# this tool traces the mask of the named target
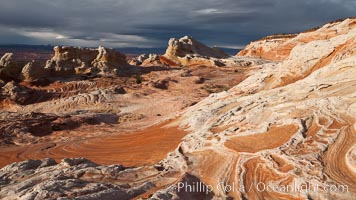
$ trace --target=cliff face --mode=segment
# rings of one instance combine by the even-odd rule
[[[248,45],[241,51],[236,55],[241,56],[246,56],[262,58],[266,59],[279,61],[284,60],[288,58],[293,48],[297,46],[297,45],[309,43],[309,42],[319,40],[327,40],[344,34],[355,28],[356,25],[353,18],[341,21],[329,23],[315,30],[308,31],[298,34],[276,35],[268,36],[264,38],[257,41],[252,42]]]

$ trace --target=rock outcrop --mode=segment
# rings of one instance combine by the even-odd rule
[[[14,59],[14,54],[12,53],[7,53],[1,58],[0,63],[0,79],[7,81],[20,81],[33,82],[38,80],[44,78],[48,77],[50,75],[50,71],[44,68],[43,64],[39,62],[34,60],[30,62],[26,63],[25,61],[18,61]]]
[[[172,61],[178,65],[190,65],[209,62],[210,65],[211,61],[205,61],[211,58],[218,59],[225,58],[229,56],[220,49],[215,47],[211,48],[198,41],[193,38],[188,36],[185,36],[179,39],[172,38],[169,40],[167,49],[164,57]]]
[[[134,65],[149,66],[158,66],[162,65],[161,61],[160,60],[160,56],[156,54],[142,54],[138,56],[130,61],[130,64]]]
[[[185,36],[179,39],[171,38],[168,43],[168,47],[165,54],[166,57],[174,59],[178,59],[178,57],[182,58],[188,55],[194,55],[210,57],[217,58],[221,58],[228,57],[228,55],[218,48],[211,48],[198,41],[193,38],[188,36]]]
[[[257,41],[252,42],[237,54],[239,56],[247,56],[279,61],[284,60],[288,58],[293,48],[299,45],[308,43],[312,41],[321,40],[327,40],[344,34],[355,28],[354,18],[347,18],[349,19],[335,21],[327,24],[319,28],[312,29],[308,31],[303,32],[299,34],[294,34],[276,35],[268,36]]]
[[[113,124],[118,123],[119,118],[116,114],[104,113],[99,114],[89,113],[72,113],[69,115],[63,115],[59,116],[55,114],[41,113],[37,113],[33,112],[21,114],[13,112],[0,112],[0,145],[9,144],[23,145],[24,144],[33,144],[41,140],[40,136],[45,136],[50,134],[56,131],[67,130],[72,130],[81,126],[85,124],[98,124],[102,123]]]
[[[264,63],[264,61],[260,59],[242,58],[234,57],[230,56],[224,52],[219,48],[215,47],[211,48],[196,40],[188,36],[178,39],[172,38],[169,40],[168,47],[165,54],[160,57],[160,62],[169,66],[201,66],[224,67],[248,66],[260,64]]]
[[[15,199],[71,199],[74,197],[80,199],[130,199],[152,188],[154,184],[144,183],[134,185],[123,183],[123,180],[129,181],[131,179],[125,176],[126,172],[124,167],[120,165],[104,166],[100,166],[84,158],[78,158],[76,159],[64,159],[59,163],[52,159],[32,160],[22,162],[10,165],[0,170],[0,188],[7,184],[12,186],[0,190],[0,198]],[[116,179],[117,184],[105,183],[99,180],[111,179],[112,178]],[[27,181],[21,181],[23,177]],[[26,190],[20,189],[25,187]]]
[[[42,64],[39,62],[32,60],[34,61],[32,61],[28,63],[23,67],[19,76],[19,80],[21,80],[27,82],[34,82],[38,81],[42,79],[48,78],[51,74],[49,69],[44,68]]]
[[[16,62],[13,58],[13,53],[6,53],[0,60],[0,79],[7,81],[14,80],[18,80],[18,77],[21,72],[22,68],[21,64]]]
[[[188,165],[188,171],[194,171],[198,169],[197,173],[205,184],[217,185],[216,180],[227,180],[226,184],[242,184],[247,190],[243,191],[221,193],[217,195],[224,198],[231,197],[238,199],[353,199],[356,192],[356,166],[351,164],[355,162],[355,157],[351,158],[352,153],[356,144],[355,110],[356,72],[356,26],[335,36],[333,31],[321,38],[296,45],[291,51],[290,56],[284,61],[280,63],[263,64],[259,70],[253,70],[250,77],[228,91],[212,95],[189,109],[182,118],[181,127],[188,127],[192,134],[188,135],[181,144],[179,154],[184,154],[189,162],[194,164]],[[277,188],[310,185],[309,189],[304,192],[299,190],[291,191],[262,191],[256,188],[257,184],[264,185],[271,185]],[[324,27],[352,27],[356,19],[347,19],[341,22],[327,25]],[[320,186],[327,189],[321,190],[315,187]],[[329,189],[330,185],[336,189]]]
[[[175,119],[164,124],[133,133],[114,135],[107,137],[63,143],[55,147],[41,144],[19,148],[4,149],[0,153],[2,160],[14,160],[55,155],[59,158],[64,155],[80,155],[92,156],[93,162],[83,158],[67,158],[58,163],[52,159],[23,161],[5,166],[0,171],[0,198],[23,199],[29,198],[36,199],[50,198],[111,199],[247,199],[354,199],[356,192],[356,92],[356,19],[345,20],[328,24],[319,29],[288,38],[273,47],[276,51],[282,47],[281,53],[272,58],[275,62],[265,62],[261,65],[257,65],[246,57],[233,57],[242,62],[251,62],[244,75],[243,80],[230,89],[219,93],[214,93],[198,103],[189,102],[191,106],[185,110]],[[203,71],[196,71],[191,67],[184,70],[171,69],[163,73],[146,76],[149,92],[158,91],[156,100],[146,93],[142,95],[146,102],[141,104],[138,93],[119,96],[112,89],[92,91],[67,97],[50,104],[39,104],[22,107],[21,111],[46,109],[47,112],[69,111],[73,108],[79,109],[101,105],[116,107],[132,111],[138,107],[124,105],[120,99],[134,99],[135,105],[143,104],[145,115],[155,114],[159,117],[157,110],[163,111],[173,105],[178,89],[170,90],[181,82],[185,83],[179,90],[189,93],[196,92],[191,87],[204,85],[217,74],[206,78],[201,76],[209,70],[214,71],[222,68],[202,67]],[[170,64],[183,61],[193,54],[186,55],[178,53],[181,57],[176,55],[169,59],[166,54],[160,58]],[[307,33],[313,37],[293,43],[290,50],[283,52],[283,43],[305,37]],[[101,158],[133,167],[128,168],[118,165],[98,165],[94,162],[105,160]],[[160,102],[153,110],[148,108],[147,100]],[[69,124],[62,117],[58,124]],[[199,59],[206,61],[210,58],[199,55]],[[113,130],[101,126],[99,131]],[[170,99],[164,104],[160,103],[163,98]],[[192,67],[192,62],[188,61],[184,64]],[[217,58],[216,62],[223,62],[225,59]],[[125,121],[125,115],[121,114],[122,119],[120,123]],[[221,79],[226,79],[230,74],[225,74]],[[145,87],[145,84],[138,85],[134,88]],[[177,74],[168,74],[175,70]],[[160,156],[147,158],[156,154]],[[251,60],[261,61],[256,58]]]
[[[120,70],[120,68],[122,72],[122,68],[127,67],[127,65],[126,56],[112,49],[107,49],[101,46],[98,49],[98,54],[96,58],[91,63],[95,70],[98,70],[100,75],[115,75],[119,74]]]
[[[91,68],[90,67],[91,62],[95,59],[98,53],[95,49],[82,48],[76,47],[56,46],[54,49],[54,57],[47,61],[45,68],[51,70],[52,76],[64,76],[73,75],[77,73],[89,73]]]
[[[30,101],[33,96],[35,95],[35,91],[28,88],[24,86],[19,85],[17,82],[11,81],[6,84],[0,89],[0,94],[3,98],[7,98],[18,104],[25,104],[29,101]]]
[[[45,68],[51,70],[52,76],[68,76],[76,74],[90,74],[113,75],[117,75],[120,68],[127,66],[126,57],[122,54],[112,49],[107,49],[101,46],[97,49],[84,48],[74,47],[62,47],[56,46],[54,49],[55,54],[52,59],[48,61]]]
[[[0,79],[7,81],[19,81],[34,82],[43,79],[55,79],[79,75],[83,75],[87,74],[92,75],[113,76],[118,75],[123,71],[127,70],[128,65],[126,61],[126,56],[112,49],[107,49],[101,46],[97,49],[73,47],[62,47],[56,46],[54,49],[54,56],[44,64],[37,61],[32,61],[27,63],[17,62],[13,59],[13,53],[8,53],[3,56],[0,61]]]

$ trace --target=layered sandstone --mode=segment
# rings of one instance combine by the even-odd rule
[[[303,33],[291,39],[300,38],[306,34],[319,36],[297,44],[274,60],[284,59],[279,62],[266,62],[256,58],[249,68],[241,67],[244,76],[238,76],[229,68],[188,65],[187,69],[163,68],[168,71],[154,71],[136,78],[136,85],[130,87],[126,84],[125,95],[113,86],[120,84],[111,79],[105,88],[97,82],[79,82],[65,88],[61,86],[49,88],[55,92],[67,89],[67,94],[56,98],[52,101],[12,108],[21,113],[31,111],[60,113],[89,112],[98,112],[98,109],[117,113],[119,123],[125,124],[126,118],[140,118],[142,112],[149,122],[170,113],[176,118],[180,110],[179,117],[160,125],[127,133],[118,131],[119,125],[89,127],[69,131],[73,135],[89,131],[97,136],[90,139],[57,142],[7,148],[0,152],[1,163],[27,159],[39,159],[52,156],[58,161],[68,155],[72,157],[88,156],[93,162],[85,159],[65,159],[57,163],[52,159],[24,161],[8,165],[0,170],[0,198],[40,198],[123,199],[258,199],[354,199],[356,192],[356,118],[356,50],[356,19],[346,19],[339,22],[331,23],[313,32]],[[213,83],[222,83],[232,76],[240,81],[232,89],[214,90]],[[179,190],[178,183],[192,185],[201,183],[200,188],[210,186],[211,192]],[[202,89],[217,92],[198,102],[198,93],[202,93]],[[78,93],[69,94],[72,88],[82,88]],[[111,132],[105,137],[98,137],[99,132]],[[188,101],[185,110],[179,99]],[[267,190],[260,187],[268,185],[275,187]],[[251,61],[244,57],[236,57],[246,62]],[[176,63],[164,55],[165,61]],[[302,190],[282,190],[289,187]],[[5,117],[1,123],[9,123]],[[143,67],[142,73],[150,67]],[[117,165],[100,165],[96,163]],[[38,115],[42,121],[44,116]]]
[[[130,61],[130,64],[134,65],[149,66],[158,66],[162,65],[162,64],[160,60],[160,56],[156,54],[144,54],[140,55]]]
[[[76,159],[64,159],[59,163],[52,159],[35,160],[31,160],[7,166],[0,171],[2,179],[1,184],[10,183],[11,179],[23,177],[26,181],[13,182],[10,187],[1,190],[0,195],[1,198],[14,199],[68,199],[74,197],[85,199],[128,199],[140,195],[144,191],[154,187],[153,183],[141,183],[133,185],[128,185],[125,183],[131,181],[135,172],[140,170],[125,169],[122,165],[113,165],[105,167],[100,166],[84,158]],[[106,181],[110,179],[116,180],[116,184],[108,183],[102,183],[101,178]],[[150,168],[148,173],[154,174],[156,170],[154,168]],[[19,188],[27,188],[25,192]],[[133,175],[126,176],[130,173]],[[36,174],[34,176],[29,174]]]
[[[257,41],[252,42],[248,45],[241,51],[236,55],[241,56],[257,57],[271,60],[275,60],[279,61],[284,60],[288,58],[293,48],[299,45],[308,43],[312,41],[321,40],[327,40],[344,34],[355,28],[356,25],[353,18],[349,18],[351,19],[340,20],[326,24],[319,28],[317,28],[298,34],[273,35],[265,37]]]
[[[263,63],[259,60],[251,59],[243,59],[235,57],[230,56],[224,52],[219,48],[215,47],[211,48],[198,41],[191,37],[186,36],[179,39],[171,38],[168,43],[168,46],[165,54],[162,56],[160,58],[161,63],[171,66],[205,66],[222,67],[245,66],[249,66]]]
[[[129,63],[133,65],[148,66],[158,66],[162,65],[161,61],[160,60],[160,56],[156,54],[142,54],[130,60]]]
[[[255,188],[245,192],[236,192],[218,193],[218,196],[225,197],[231,196],[237,199],[263,199],[267,198],[276,199],[353,199],[356,191],[356,178],[354,161],[355,157],[351,156],[356,144],[355,130],[356,52],[356,28],[352,28],[336,36],[332,32],[323,39],[315,40],[300,44],[293,48],[288,59],[278,64],[265,64],[258,70],[253,71],[250,77],[227,92],[212,95],[187,111],[182,118],[181,125],[189,128],[192,133],[181,144],[181,154],[185,155],[192,164],[187,163],[188,171],[198,169],[194,175],[201,177],[204,183],[216,185],[218,180],[224,180],[226,184],[242,184],[246,187],[253,186],[261,182],[266,185],[271,184],[277,187],[310,184],[314,187],[319,186],[333,185],[340,189],[340,185],[348,187],[348,192],[342,191],[334,191],[308,190],[304,192],[297,192],[259,191]],[[355,25],[355,19],[347,19],[339,23],[333,24],[334,28]],[[208,163],[221,163],[210,167]]]
[[[13,53],[6,53],[0,60],[0,79],[7,81],[12,80],[17,80],[22,68],[21,64],[17,62],[13,59]]]
[[[45,68],[50,69],[53,76],[63,76],[77,74],[85,74],[89,73],[106,75],[104,74],[118,74],[118,70],[123,67],[127,67],[126,56],[112,49],[107,49],[101,46],[97,49],[82,48],[74,47],[62,47],[56,46],[54,49],[55,54],[53,58],[47,62]]]
[[[50,76],[50,70],[43,67],[42,63],[41,63],[34,60],[28,63],[24,66],[23,67],[19,76],[19,79],[26,82],[34,82],[45,78],[49,76]]]
[[[188,55],[197,55],[216,58],[222,58],[227,57],[229,56],[220,49],[216,48],[211,48],[198,41],[193,38],[188,36],[185,36],[179,39],[171,38],[168,43],[168,47],[165,54],[168,58],[177,59],[182,58]]]
[[[54,57],[47,61],[45,68],[49,69],[54,76],[59,76],[72,75],[78,72],[78,73],[82,71],[89,70],[91,62],[96,58],[97,52],[93,49],[73,47],[65,47],[56,46],[54,49]]]
[[[40,81],[44,79],[55,79],[68,77],[78,75],[88,74],[91,75],[115,76],[126,70],[128,66],[125,55],[112,49],[107,49],[101,46],[97,49],[73,47],[62,47],[56,46],[54,49],[54,56],[49,60],[45,64],[41,62],[33,60],[26,63],[24,60],[18,61],[14,59],[13,53],[7,53],[0,59],[0,79],[7,81],[18,81],[33,82]]]

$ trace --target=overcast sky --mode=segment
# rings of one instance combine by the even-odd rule
[[[99,44],[110,47],[166,47],[169,38],[189,35],[211,46],[233,47],[238,48],[254,40],[269,34],[297,32],[320,25],[326,22],[355,15],[356,5],[356,0],[0,0],[0,44],[44,44],[82,46],[98,46]]]

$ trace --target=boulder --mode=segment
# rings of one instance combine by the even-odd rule
[[[22,67],[22,66],[13,59],[13,53],[6,53],[0,60],[0,79],[4,80],[5,81],[17,80],[20,73],[21,73]]]
[[[29,88],[22,86],[17,83],[13,81],[11,81],[2,87],[1,91],[1,95],[10,99],[15,102],[19,104],[25,104],[33,97],[34,91]]]
[[[49,72],[48,68],[44,68],[40,63],[33,60],[25,65],[22,69],[19,79],[23,81],[30,82],[36,81],[40,79],[44,78],[50,75],[50,70]]]
[[[103,75],[112,74],[117,74],[120,67],[128,65],[127,64],[126,57],[125,55],[118,52],[113,49],[107,49],[101,46],[99,46],[98,50],[97,48],[98,53],[96,57],[91,63],[95,70],[99,72],[99,74]]]

